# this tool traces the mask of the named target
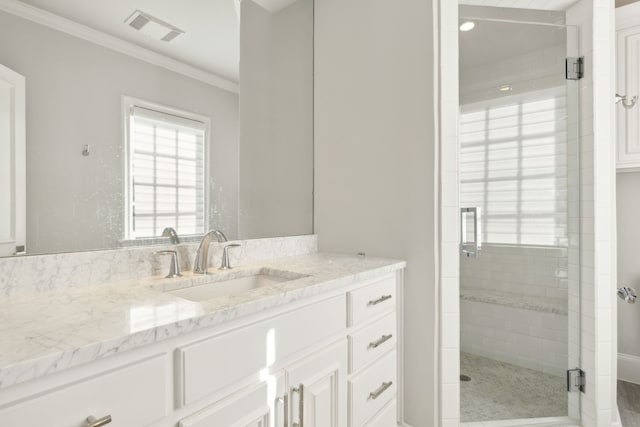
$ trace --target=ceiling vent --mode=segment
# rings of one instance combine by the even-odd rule
[[[169,42],[185,32],[169,24],[142,11],[137,10],[125,20],[125,23],[141,33],[162,41]]]

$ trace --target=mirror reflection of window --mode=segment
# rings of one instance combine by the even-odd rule
[[[203,117],[197,117],[192,114],[158,106],[141,106],[139,102],[128,107],[128,175],[127,185],[128,189],[127,206],[129,227],[127,239],[159,237],[165,228],[172,227],[181,235],[203,234],[206,230],[206,182],[207,166],[206,161],[209,121]]]

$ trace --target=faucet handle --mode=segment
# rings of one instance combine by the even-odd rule
[[[219,268],[219,270],[227,270],[232,268],[230,265],[228,253],[229,248],[238,247],[242,245],[238,244],[229,244],[224,246],[223,251],[221,264]]]
[[[159,255],[171,255],[171,259],[169,273],[165,278],[172,278],[181,277],[182,275],[180,271],[180,268],[178,260],[178,255],[177,251],[173,250],[164,250],[153,253]]]

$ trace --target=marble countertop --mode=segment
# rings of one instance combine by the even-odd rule
[[[232,276],[239,277],[262,268],[290,272],[299,278],[229,296],[194,303],[161,291],[175,288],[178,282],[183,280],[192,285],[202,282],[205,278],[187,273],[181,279],[168,279],[156,277],[18,295],[0,299],[0,389],[166,339],[324,293],[370,277],[394,271],[405,266],[403,261],[339,254],[315,253],[260,262],[235,268],[227,272],[220,272],[214,268],[209,268],[212,273],[206,280]]]

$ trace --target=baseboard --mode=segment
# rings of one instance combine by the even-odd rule
[[[618,379],[621,380],[637,384],[640,384],[640,357],[626,354],[622,353],[618,353]]]

